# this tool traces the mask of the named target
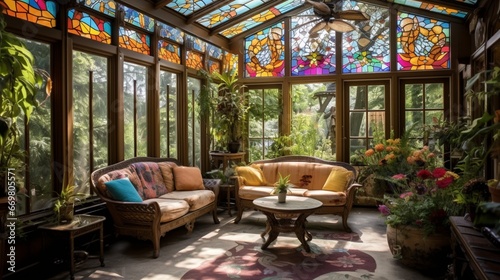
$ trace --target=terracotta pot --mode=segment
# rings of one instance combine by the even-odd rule
[[[419,228],[408,226],[395,228],[389,225],[387,227],[387,239],[389,247],[393,256],[401,261],[405,265],[423,272],[435,275],[445,274],[448,264],[447,257],[451,252],[450,233],[434,233],[426,236],[425,232]]]
[[[500,188],[488,187],[489,189],[489,191],[491,195],[492,202],[500,202]]]

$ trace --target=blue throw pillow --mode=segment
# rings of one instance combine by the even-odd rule
[[[128,178],[124,178],[115,180],[105,182],[106,187],[111,196],[116,200],[127,202],[141,202],[143,201],[135,188]]]

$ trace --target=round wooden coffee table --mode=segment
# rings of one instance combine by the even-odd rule
[[[322,206],[322,202],[315,199],[305,197],[293,196],[287,196],[286,203],[278,203],[278,199],[277,196],[269,196],[253,200],[253,203],[256,209],[262,212],[267,218],[267,226],[266,230],[262,235],[264,238],[265,233],[269,232],[269,237],[261,247],[264,250],[277,238],[280,232],[294,232],[301,243],[306,252],[310,252],[310,248],[306,240],[306,236],[308,241],[312,240],[312,235],[306,230],[305,226],[306,218]]]

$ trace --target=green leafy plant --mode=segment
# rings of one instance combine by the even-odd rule
[[[277,182],[275,183],[274,188],[272,193],[274,194],[281,193],[287,193],[289,190],[289,182],[290,174],[284,177],[279,172],[279,177]]]

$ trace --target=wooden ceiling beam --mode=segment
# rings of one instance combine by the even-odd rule
[[[157,9],[162,8],[174,0],[160,0],[158,1],[154,4],[154,9]]]

